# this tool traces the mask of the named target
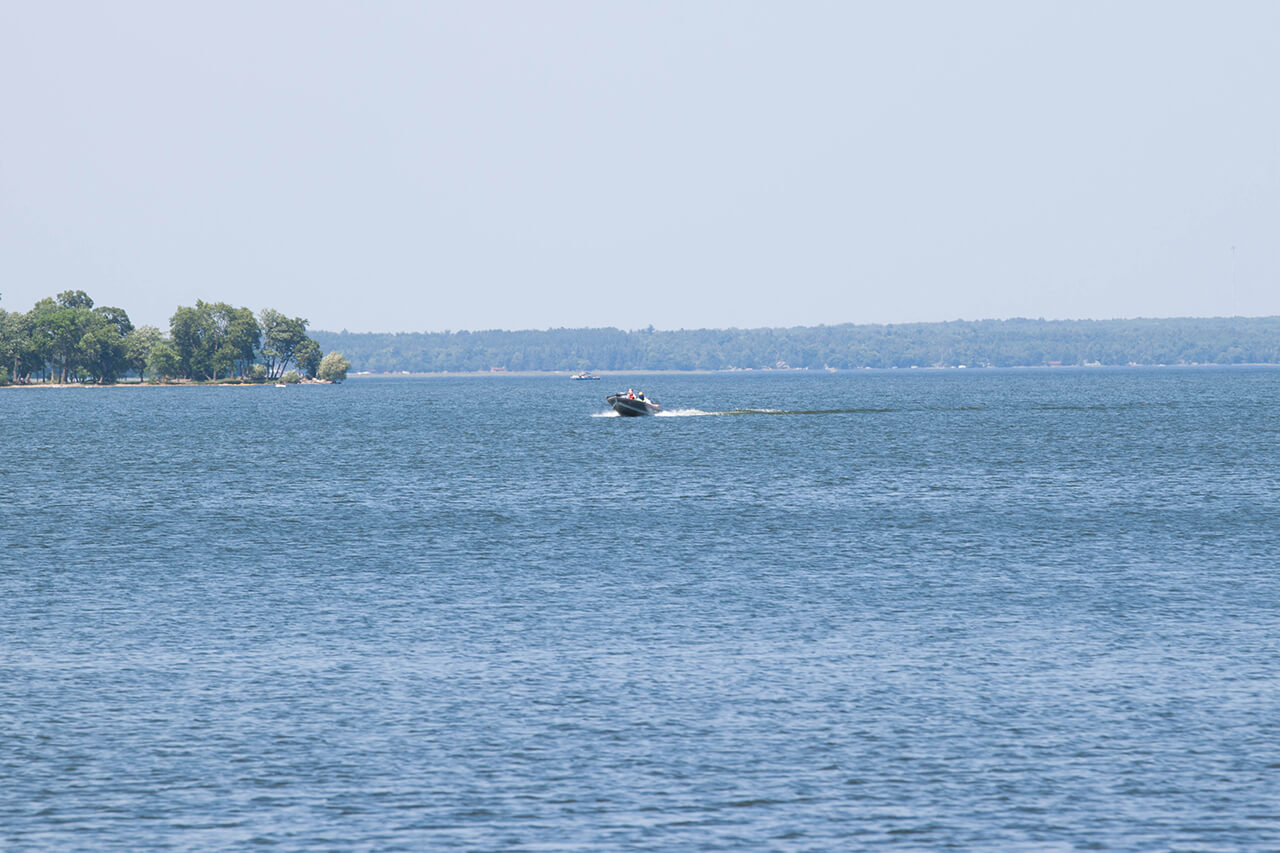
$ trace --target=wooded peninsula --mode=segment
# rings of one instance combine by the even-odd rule
[[[315,331],[313,336],[323,348],[343,351],[356,370],[372,372],[582,371],[907,368],[914,367],[1011,367],[1116,365],[1280,364],[1280,317],[1245,317],[1050,321],[1021,319],[875,325],[848,324],[812,327],[659,331],[651,327],[633,332],[610,328],[421,333],[360,333]]]
[[[307,379],[342,382],[350,365],[340,352],[325,355],[316,341],[305,333],[309,321],[267,308],[255,316],[249,308],[197,301],[195,306],[179,306],[171,318],[168,335],[154,326],[134,326],[122,308],[99,306],[83,291],[75,289],[38,301],[28,313],[0,311],[0,384],[115,384],[131,374],[138,382],[167,383],[176,381],[233,384],[277,382],[297,383]]]
[[[151,382],[254,383],[344,380],[348,369],[373,373],[756,370],[942,367],[1010,367],[1124,365],[1280,364],[1280,318],[1198,318],[1054,321],[1022,319],[876,325],[862,324],[782,328],[676,330],[598,328],[509,331],[394,333],[307,332],[308,321],[267,307],[258,312],[220,302],[178,306],[165,333],[153,326],[134,326],[123,309],[96,305],[84,291],[77,290],[42,299],[26,313],[0,310],[0,384]]]

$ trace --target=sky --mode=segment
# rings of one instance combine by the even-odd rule
[[[0,308],[27,311],[36,300],[73,288],[163,329],[175,308],[201,299],[307,317],[312,329],[386,332],[580,327],[743,328],[1027,317],[1052,319],[1280,315],[1280,2],[1253,2],[889,2],[626,2],[292,2],[51,2],[0,2]]]

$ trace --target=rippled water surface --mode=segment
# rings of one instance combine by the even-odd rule
[[[517,377],[353,380],[339,387],[0,390],[0,849],[770,849],[1280,849],[1280,370],[1243,368],[624,376],[593,382]],[[630,385],[648,390],[673,414],[633,420],[605,416],[604,394]]]

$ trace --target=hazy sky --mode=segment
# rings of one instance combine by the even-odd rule
[[[1277,2],[642,2],[0,2],[0,307],[24,311],[40,298],[73,288],[162,328],[175,307],[202,298],[308,317],[314,329],[376,331],[603,326],[677,328],[778,326],[1018,317],[1087,318],[1280,314],[1280,9]]]

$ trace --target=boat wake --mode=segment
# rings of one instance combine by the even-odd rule
[[[895,411],[891,409],[875,408],[821,409],[794,410],[753,408],[713,412],[690,408],[684,409],[664,410],[656,413],[652,416],[661,418],[715,416],[760,415],[819,415],[842,414],[880,414]],[[616,412],[611,410],[593,413],[591,417],[604,418],[616,418],[621,416]]]
[[[772,409],[738,409],[717,413],[723,415],[817,415],[840,414],[881,414],[891,412],[896,410],[881,408],[848,408],[846,409],[816,409],[794,410]]]
[[[661,418],[682,417],[705,416],[724,413],[709,412],[693,409],[677,409],[675,410],[661,410],[651,416]],[[591,417],[600,418],[617,418],[622,416],[615,411],[611,410],[592,413]]]

